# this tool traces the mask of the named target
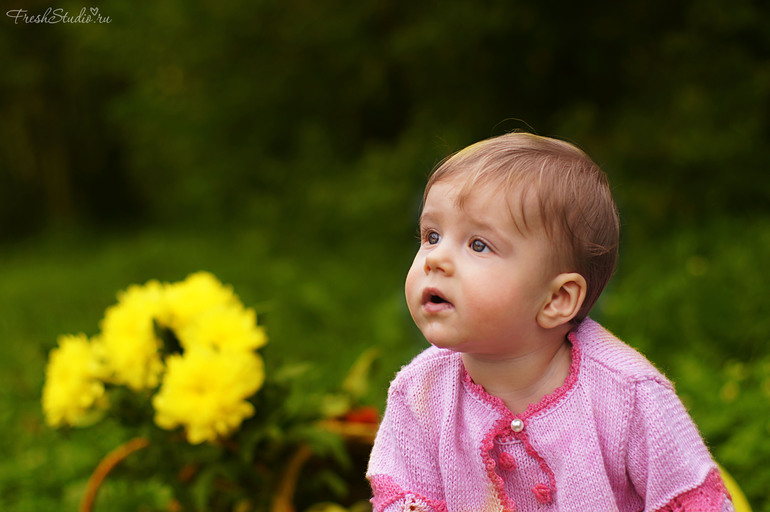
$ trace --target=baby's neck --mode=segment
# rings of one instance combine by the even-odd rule
[[[480,358],[465,352],[462,357],[466,370],[475,383],[481,385],[489,394],[502,400],[509,410],[516,414],[524,413],[529,405],[539,402],[542,398],[559,388],[567,378],[571,364],[571,343],[565,338],[562,344],[522,355],[511,359],[502,359]]]

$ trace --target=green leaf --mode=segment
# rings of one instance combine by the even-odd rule
[[[355,399],[359,399],[367,393],[369,389],[370,375],[373,364],[380,357],[380,350],[376,347],[372,347],[362,353],[354,363],[342,384],[342,389],[349,394]]]

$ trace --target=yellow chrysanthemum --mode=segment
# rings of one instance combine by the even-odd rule
[[[153,331],[153,319],[163,314],[165,306],[164,297],[164,286],[156,280],[152,280],[143,285],[131,285],[124,291],[118,293],[118,302],[106,310],[104,318],[101,323],[102,332],[119,332],[128,335],[137,335],[142,336]]]
[[[190,275],[183,281],[167,285],[164,298],[165,308],[163,317],[159,319],[162,324],[177,331],[182,329],[191,321],[208,310],[239,303],[238,299],[231,287],[225,286],[214,276],[207,272],[202,271]]]
[[[164,306],[163,296],[165,288],[157,281],[150,281],[143,286],[133,285],[118,295],[118,303],[108,308],[101,324],[102,331],[97,344],[99,353],[106,361],[112,372],[112,381],[117,384],[123,384],[137,390],[157,387],[163,367],[159,352],[160,342],[155,333],[154,320],[162,314]]]
[[[247,400],[261,387],[264,380],[264,369],[262,359],[255,353],[224,352],[213,349],[198,348],[185,351],[184,355],[172,355],[167,358],[167,369],[160,390],[152,401],[156,411],[155,423],[162,428],[170,430],[182,425],[186,430],[187,438],[190,443],[195,444],[227,436],[239,428],[243,420],[254,414],[254,408]]]
[[[223,351],[254,351],[267,343],[267,338],[263,328],[257,326],[256,314],[253,309],[244,307],[239,304],[211,309],[188,323],[177,332],[181,345],[186,349],[191,349],[197,347],[213,347]]]
[[[164,368],[159,350],[160,342],[154,335],[138,336],[131,336],[120,333],[112,333],[99,336],[94,339],[95,349],[98,355],[103,358],[111,373],[109,379],[114,384],[125,385],[136,391],[147,389],[152,389],[158,386]]]
[[[46,378],[42,393],[42,405],[47,425],[56,428],[64,425],[77,426],[84,426],[97,421],[108,404],[103,383],[99,380],[104,376],[104,370],[95,356],[90,343],[84,334],[60,336],[58,340],[59,347],[51,351],[46,370]]]

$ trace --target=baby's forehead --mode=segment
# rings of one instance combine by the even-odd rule
[[[523,235],[530,235],[547,229],[539,191],[536,185],[525,180],[510,181],[498,180],[474,180],[469,176],[453,175],[436,182],[432,186],[443,184],[451,187],[454,195],[453,202],[455,207],[465,212],[473,210],[482,211],[487,207],[502,201],[506,207],[503,211],[497,212],[498,220],[502,222],[513,222],[515,228]]]

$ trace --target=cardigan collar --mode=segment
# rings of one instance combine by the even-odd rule
[[[507,408],[501,399],[490,394],[480,385],[474,382],[460,360],[464,384],[474,397],[498,411],[503,418],[510,422],[516,419],[524,422],[536,414],[552,408],[562,401],[577,383],[581,364],[581,353],[579,340],[574,330],[568,334],[568,338],[572,345],[571,350],[571,362],[568,375],[562,385],[536,403],[531,403],[523,413],[515,414]]]

